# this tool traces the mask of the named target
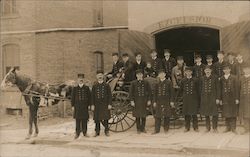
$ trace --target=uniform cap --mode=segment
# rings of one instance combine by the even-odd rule
[[[143,71],[141,69],[137,69],[139,70],[136,70],[136,74],[141,74],[139,73],[143,74]]]
[[[76,76],[79,78],[84,78],[84,74],[82,73],[80,73]]]

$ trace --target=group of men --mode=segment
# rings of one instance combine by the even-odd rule
[[[227,53],[227,62],[225,59],[225,55],[223,51],[218,51],[218,61],[213,64],[213,56],[209,55],[206,56],[206,64],[202,64],[202,57],[199,55],[195,56],[195,65],[191,67],[186,66],[183,57],[179,56],[175,59],[171,57],[171,53],[167,48],[164,52],[164,59],[158,58],[155,49],[151,53],[151,58],[148,62],[144,62],[141,53],[135,53],[135,62],[130,61],[128,53],[123,53],[121,62],[118,53],[112,53],[113,63],[113,67],[111,72],[106,75],[110,78],[113,77],[122,77],[119,74],[123,73],[124,81],[131,82],[129,93],[131,104],[134,108],[133,115],[136,119],[137,134],[146,132],[145,126],[148,113],[147,108],[152,105],[154,110],[155,124],[155,130],[153,134],[160,133],[161,122],[164,121],[164,131],[168,133],[169,127],[169,123],[171,115],[171,108],[175,108],[174,99],[179,93],[183,99],[182,113],[185,120],[185,132],[190,131],[190,124],[192,120],[194,130],[198,132],[198,122],[197,113],[206,117],[206,131],[211,131],[211,126],[210,122],[212,117],[212,127],[214,132],[218,132],[217,128],[219,109],[221,107],[223,117],[225,117],[226,125],[225,132],[231,131],[236,133],[236,123],[237,117],[244,121],[245,132],[249,132],[250,104],[250,65],[245,63],[241,54],[234,55],[233,53]],[[105,134],[109,136],[107,123],[110,116],[109,110],[111,109],[111,93],[109,85],[104,82],[103,72],[97,74],[97,83],[93,86],[91,100],[88,101],[88,105],[93,104],[92,110],[94,111],[94,119],[96,123],[96,136],[100,135],[100,121],[103,121],[105,128]],[[76,137],[79,136],[80,125],[82,121],[82,129],[86,131],[86,122],[87,117],[83,121],[76,120]],[[145,77],[151,77],[158,78],[158,83],[152,88],[148,81],[144,80]],[[74,88],[72,94],[72,98],[79,91],[83,87],[79,86]],[[72,99],[72,105],[76,106],[76,99]],[[102,114],[107,116],[101,117]],[[75,114],[77,110],[75,106]],[[87,133],[82,131],[84,135]]]

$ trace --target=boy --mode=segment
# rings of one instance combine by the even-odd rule
[[[170,80],[166,79],[166,73],[164,69],[160,69],[159,72],[158,76],[160,80],[159,81],[156,85],[154,92],[153,106],[155,110],[155,130],[153,134],[156,134],[160,132],[160,128],[162,119],[164,120],[164,129],[165,133],[167,133],[169,129],[169,122],[171,114],[171,107],[174,107],[174,103],[172,102],[173,92],[172,84]]]
[[[199,83],[197,78],[192,77],[192,68],[188,67],[185,68],[185,73],[186,77],[182,80],[181,81],[180,85],[180,89],[183,94],[183,104],[182,113],[185,117],[185,131],[183,132],[188,132],[190,129],[190,122],[192,117],[194,131],[198,132],[198,118],[197,118],[199,103],[199,87],[198,85]]]
[[[146,133],[145,127],[147,112],[147,105],[148,107],[151,103],[151,89],[149,83],[143,79],[143,71],[139,69],[139,70],[136,71],[136,74],[137,80],[132,81],[131,85],[130,86],[130,90],[129,94],[131,102],[131,106],[134,107],[133,114],[134,117],[136,117],[136,119],[137,133],[140,134],[141,132]]]
[[[72,91],[71,99],[72,109],[74,109],[74,115],[73,113],[76,123],[76,131],[75,138],[76,140],[79,136],[81,131],[82,131],[84,136],[87,137],[88,137],[87,132],[87,124],[89,117],[88,108],[91,104],[91,93],[89,87],[84,84],[84,74],[78,74],[78,86],[74,87]]]

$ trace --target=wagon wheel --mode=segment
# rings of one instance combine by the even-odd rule
[[[112,94],[112,104],[111,117],[109,121],[109,127],[110,131],[117,132],[122,132],[126,131],[132,127],[135,123],[135,119],[132,115],[132,108],[130,104],[129,95],[127,92],[121,91],[114,91]]]

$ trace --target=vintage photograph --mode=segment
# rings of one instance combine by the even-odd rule
[[[0,157],[135,157],[250,157],[250,1],[208,1],[118,0],[0,0],[0,145]]]

